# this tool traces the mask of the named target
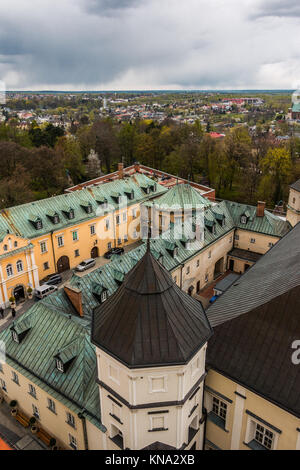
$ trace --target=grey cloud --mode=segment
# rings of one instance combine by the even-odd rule
[[[268,87],[269,76],[274,81],[276,76],[275,69],[268,69],[265,64],[282,64],[278,73],[279,81],[275,88],[280,88],[283,79],[286,61],[290,60],[290,69],[294,75],[298,70],[294,66],[299,58],[298,29],[282,24],[280,30],[274,29],[271,19],[265,18],[264,22],[249,20],[243,6],[236,0],[226,0],[226,6],[222,0],[189,0],[185,2],[174,0],[162,2],[158,0],[101,0],[97,1],[87,0],[43,0],[27,0],[36,8],[19,10],[18,5],[22,7],[24,0],[3,0],[6,4],[0,18],[0,80],[6,80],[7,89],[40,89],[45,86],[54,89],[60,87],[94,89],[103,87],[128,89],[165,87],[192,88],[257,87],[257,77],[262,67],[264,72],[261,79],[263,88]],[[268,2],[259,2],[260,8]],[[290,80],[289,72],[285,72]]]
[[[143,0],[83,0],[83,8],[88,12],[92,14],[96,14],[102,16],[110,16],[116,14],[116,12],[125,10],[129,8],[140,6]]]
[[[262,0],[258,5],[257,11],[250,15],[254,18],[265,17],[300,17],[300,7],[299,0]]]

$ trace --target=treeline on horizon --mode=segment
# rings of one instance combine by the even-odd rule
[[[246,126],[236,126],[222,139],[213,139],[207,131],[213,130],[209,125],[204,130],[198,121],[193,124],[180,124],[168,119],[159,124],[153,121],[137,121],[133,123],[118,123],[108,118],[96,121],[92,124],[81,124],[71,127],[71,131],[66,134],[64,129],[48,124],[40,126],[33,122],[30,129],[20,129],[16,120],[0,124],[0,208],[8,207],[63,193],[64,188],[98,176],[99,172],[108,173],[116,170],[118,162],[123,161],[126,167],[137,161],[145,165],[194,181],[203,183],[215,188],[217,198],[233,200],[250,204],[256,204],[257,200],[265,200],[269,209],[281,201],[287,201],[288,185],[300,177],[300,138],[292,137],[283,143],[278,142],[274,136],[268,132],[268,127],[257,125],[256,134],[251,136]],[[89,156],[92,149],[97,153],[98,158]]]

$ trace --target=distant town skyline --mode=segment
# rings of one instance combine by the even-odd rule
[[[8,90],[38,91],[43,90],[63,91],[116,90],[241,90],[295,89],[300,87],[300,56],[299,39],[300,7],[296,0],[245,0],[241,2],[234,0],[188,0],[184,2],[177,0],[54,0],[37,1],[3,0],[0,21],[0,79]]]

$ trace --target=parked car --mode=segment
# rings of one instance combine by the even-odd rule
[[[96,262],[95,259],[85,259],[87,260],[83,260],[80,264],[76,266],[75,271],[77,271],[81,272],[86,270],[94,266],[95,266]]]
[[[62,276],[59,274],[55,274],[50,276],[49,277],[45,283],[49,285],[57,285],[61,283],[62,281]]]
[[[57,290],[57,286],[45,284],[35,289],[34,294],[35,292],[35,297],[38,299],[42,299],[47,296],[56,291]]]
[[[106,259],[110,259],[112,255],[116,254],[119,255],[120,255],[124,253],[124,248],[120,247],[118,248],[113,248],[104,254],[104,256]]]

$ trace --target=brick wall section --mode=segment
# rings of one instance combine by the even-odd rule
[[[82,317],[84,316],[82,304],[82,294],[80,289],[74,287],[69,285],[64,285],[64,290],[69,299],[79,315]]]

